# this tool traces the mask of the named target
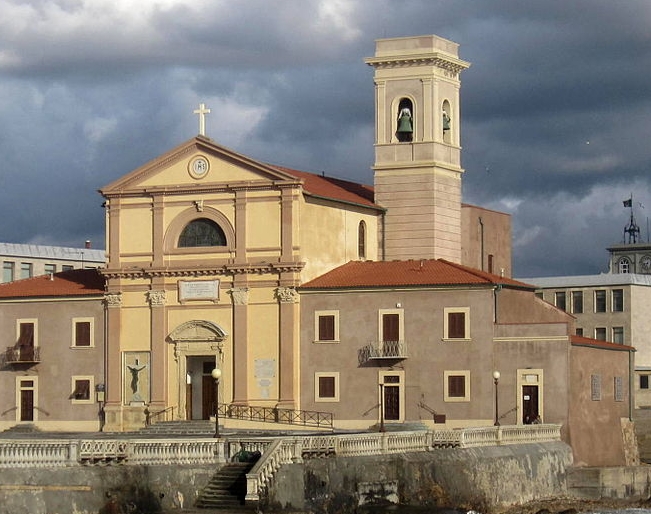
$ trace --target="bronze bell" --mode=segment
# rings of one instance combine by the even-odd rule
[[[396,134],[399,141],[411,141],[413,133],[413,120],[409,109],[405,108],[400,112],[397,124],[397,129]]]

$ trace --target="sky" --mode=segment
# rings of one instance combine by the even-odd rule
[[[461,73],[461,127],[464,202],[512,214],[514,277],[592,274],[608,271],[608,245],[622,243],[631,211],[622,205],[630,196],[643,241],[648,241],[651,196],[651,0],[529,0],[137,0],[0,0],[0,241],[81,247],[87,239],[97,248],[104,248],[104,211],[98,189],[199,133],[198,118],[192,113],[202,101],[212,112],[206,119],[206,135],[219,144],[265,162],[369,184],[373,182],[374,99],[373,70],[363,59],[374,55],[375,39],[435,34],[460,44],[459,56],[472,66]]]

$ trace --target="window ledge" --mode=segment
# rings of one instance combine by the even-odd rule
[[[314,340],[313,343],[316,344],[339,344],[340,342],[340,340],[336,339],[338,340]]]
[[[442,338],[441,341],[444,342],[472,342],[472,339],[470,338]]]

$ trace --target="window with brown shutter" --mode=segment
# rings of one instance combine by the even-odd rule
[[[465,389],[465,376],[461,375],[449,375],[448,378],[448,396],[453,397],[465,397],[466,394]]]
[[[320,315],[318,321],[318,331],[319,329],[318,338],[319,341],[335,341],[335,315]]]
[[[382,319],[382,325],[383,329],[382,340],[383,342],[394,341],[400,341],[400,315],[396,313],[391,313],[389,314],[383,314]]]
[[[320,398],[335,398],[335,376],[318,376],[319,385],[318,389]]]
[[[460,338],[462,339],[466,337],[465,332],[465,312],[448,312],[448,331],[447,338],[453,339],[454,338]]]
[[[82,322],[75,322],[75,346],[91,346],[91,323],[87,321]]]

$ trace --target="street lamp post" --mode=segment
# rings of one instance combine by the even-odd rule
[[[495,396],[495,419],[494,426],[500,426],[499,418],[498,395],[498,385],[500,377],[500,372],[496,370],[493,373]]]
[[[222,375],[222,371],[217,367],[212,370],[211,375],[215,382],[215,430],[214,437],[217,438],[220,436],[219,431],[219,410],[218,401],[219,385],[219,381]]]

